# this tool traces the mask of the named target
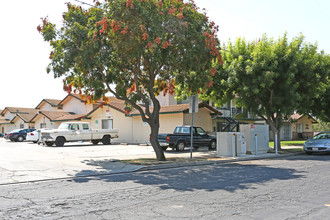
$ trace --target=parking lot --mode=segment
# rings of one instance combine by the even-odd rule
[[[119,162],[119,160],[142,158],[156,158],[152,146],[128,145],[113,144],[111,145],[104,145],[100,144],[96,145],[86,142],[67,143],[62,147],[49,147],[35,144],[31,142],[13,142],[0,138],[0,184],[15,183],[20,182],[61,178],[73,177],[125,172],[137,170],[142,167]],[[184,157],[189,158],[190,154],[189,150],[182,152],[177,152],[170,150],[165,153],[167,158],[174,157]],[[194,157],[201,156],[205,156],[216,153],[213,151],[208,151],[206,147],[193,152]]]

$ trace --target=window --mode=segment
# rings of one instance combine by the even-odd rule
[[[303,124],[301,123],[297,123],[296,128],[296,132],[298,133],[302,133],[303,131]]]
[[[24,129],[24,123],[21,123],[20,126],[21,129]]]
[[[41,128],[46,128],[46,123],[40,123],[40,128],[43,129]]]
[[[225,128],[227,125],[227,123],[223,122],[217,122],[217,132],[223,132]]]
[[[309,129],[309,125],[307,124],[305,124],[305,129],[308,130]]]
[[[202,128],[198,127],[196,129],[197,134],[200,135],[206,135],[206,133]]]
[[[79,125],[77,124],[72,124],[71,126],[71,130],[79,130]]]
[[[87,124],[82,124],[83,130],[89,130],[89,125]]]
[[[102,129],[113,129],[113,120],[111,119],[106,119],[102,120]]]

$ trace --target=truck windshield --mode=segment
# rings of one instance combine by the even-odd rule
[[[58,129],[63,130],[68,130],[70,126],[70,124],[66,123],[62,123],[58,128]]]

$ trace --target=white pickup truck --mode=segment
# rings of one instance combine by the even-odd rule
[[[112,138],[118,138],[118,133],[117,129],[113,129],[91,130],[90,127],[90,123],[86,122],[63,122],[57,129],[49,130],[45,130],[41,132],[41,141],[44,145],[51,146],[55,144],[57,146],[63,146],[65,142],[86,141],[90,141],[94,144],[98,144],[101,141],[105,145],[109,145]]]

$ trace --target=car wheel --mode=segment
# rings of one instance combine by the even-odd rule
[[[214,140],[213,139],[209,145],[209,150],[215,150],[216,148],[216,141]]]
[[[161,147],[163,151],[166,151],[168,147],[167,146],[163,146]]]
[[[33,141],[33,143],[37,143],[37,141]]]
[[[99,142],[99,140],[92,140],[91,142],[95,145],[97,145]]]
[[[19,136],[17,139],[18,142],[23,142],[24,141],[24,137],[23,136]]]
[[[46,142],[44,143],[48,146],[53,146],[54,143],[52,142]]]
[[[179,141],[176,146],[176,151],[183,151],[185,147],[185,143],[183,141]]]
[[[107,135],[102,138],[102,143],[105,145],[110,145],[111,144],[111,140],[110,136]]]
[[[56,146],[58,147],[62,147],[64,145],[65,141],[66,140],[62,137],[57,137],[55,143]]]

